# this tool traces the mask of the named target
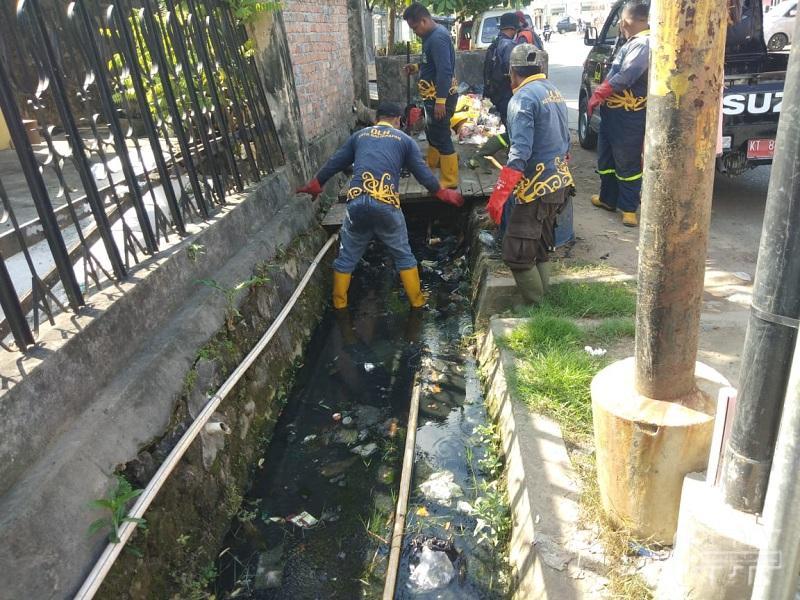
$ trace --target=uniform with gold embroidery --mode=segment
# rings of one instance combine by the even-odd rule
[[[419,147],[408,135],[386,123],[379,123],[355,133],[329,160],[317,174],[317,179],[322,185],[335,174],[353,165],[353,175],[349,183],[347,213],[340,235],[340,249],[333,266],[336,272],[344,274],[352,273],[372,238],[377,237],[386,245],[394,260],[396,268],[402,272],[415,268],[417,263],[409,245],[405,221],[400,206],[399,186],[401,169],[405,166],[433,195],[440,190],[440,184],[423,160]]]
[[[570,143],[567,107],[562,94],[542,73],[528,78],[517,89],[509,104],[508,117],[510,144],[507,166],[523,173],[523,178],[514,189],[513,196],[516,203],[528,203],[540,197],[573,185],[573,179],[568,167],[566,159]]]
[[[613,92],[599,108],[601,120],[598,142],[598,172],[601,178],[599,201],[604,208],[619,209],[626,213],[635,213],[640,203],[642,168],[642,155],[645,129],[648,73],[650,49],[649,29],[632,37],[619,49],[606,79]]]

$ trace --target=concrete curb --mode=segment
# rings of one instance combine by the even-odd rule
[[[562,600],[599,597],[605,584],[605,579],[588,570],[597,559],[582,550],[589,550],[595,543],[586,543],[586,531],[578,531],[580,486],[567,452],[559,425],[549,418],[531,412],[529,408],[514,398],[507,380],[515,363],[512,355],[497,345],[497,339],[514,329],[523,319],[493,319],[478,346],[478,359],[481,366],[486,402],[490,414],[497,423],[501,434],[506,462],[508,495],[511,509],[512,527],[509,556],[513,574],[513,598]]]

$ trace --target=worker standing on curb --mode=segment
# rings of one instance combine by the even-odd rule
[[[426,136],[429,145],[426,164],[432,169],[441,167],[441,185],[446,188],[457,188],[459,183],[458,168],[458,158],[451,138],[450,121],[455,111],[458,97],[455,76],[455,50],[448,30],[435,22],[427,8],[418,2],[414,2],[404,10],[403,17],[415,34],[422,39],[422,63],[405,65],[403,70],[408,75],[419,71],[418,91],[425,104],[426,120]]]
[[[642,156],[645,132],[648,73],[650,50],[648,15],[648,6],[640,1],[631,1],[624,6],[620,21],[620,30],[627,40],[615,57],[606,79],[594,92],[588,103],[588,113],[590,117],[595,109],[600,108],[601,122],[598,141],[598,173],[601,179],[600,193],[592,197],[591,201],[594,206],[614,212],[618,207],[622,212],[622,221],[625,226],[638,227],[637,210],[640,204],[642,180]]]
[[[537,62],[537,50],[534,45],[520,44],[513,49],[510,60],[510,73],[514,94],[508,106],[508,119],[510,146],[507,165],[503,167],[486,208],[493,221],[506,229],[502,244],[502,259],[509,267],[525,303],[532,304],[540,302],[549,285],[549,271],[548,252],[554,245],[554,229],[557,216],[567,199],[567,194],[574,194],[574,182],[567,163],[570,140],[567,106],[561,93],[545,76]]]
[[[353,165],[353,175],[347,195],[348,200],[345,219],[340,232],[339,254],[333,264],[333,306],[337,309],[347,308],[347,295],[352,273],[372,239],[376,237],[384,243],[392,256],[411,306],[417,309],[426,303],[421,290],[417,262],[410,248],[405,220],[400,205],[399,187],[401,169],[405,167],[439,200],[457,207],[463,206],[463,199],[459,192],[442,187],[423,160],[418,145],[399,129],[402,110],[398,104],[386,102],[378,105],[376,125],[358,131],[330,158],[313,180],[296,191],[317,197],[322,191],[322,185],[337,173]]]

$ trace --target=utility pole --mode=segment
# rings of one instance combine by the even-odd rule
[[[670,576],[662,579],[663,598],[748,598],[753,588],[753,598],[776,600],[795,596],[790,590],[796,586],[800,510],[797,484],[799,411],[798,400],[799,355],[796,351],[796,331],[800,309],[800,122],[800,47],[794,46],[790,54],[762,232],[750,316],[741,361],[740,385],[731,434],[724,451],[721,484],[689,477],[685,478],[680,516]],[[781,432],[774,465],[772,459],[778,427]],[[751,574],[757,556],[758,562],[755,585]],[[758,517],[767,496],[763,520]],[[797,20],[794,34],[800,34]]]
[[[652,34],[642,199],[642,224],[640,232],[635,357],[608,366],[593,379],[592,394],[598,476],[602,502],[609,516],[641,538],[671,545],[676,528],[683,479],[687,473],[706,468],[713,426],[713,395],[726,380],[711,368],[697,363],[698,334],[712,198],[726,31],[726,3],[720,0],[658,1],[651,8],[650,22]]]
[[[755,514],[762,510],[775,442],[794,349],[800,311],[800,57],[795,44],[791,50],[785,81],[782,110],[776,140],[775,154],[768,192],[762,231],[750,314],[741,361],[740,384],[731,435],[726,447],[723,460],[722,487],[726,502],[738,510]],[[795,22],[795,34],[800,34],[800,21]]]

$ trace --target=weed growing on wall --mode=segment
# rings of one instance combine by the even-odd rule
[[[144,489],[134,489],[128,481],[120,475],[116,475],[117,485],[105,498],[97,499],[90,502],[90,507],[107,512],[105,516],[94,521],[89,527],[88,535],[93,535],[99,531],[107,529],[109,543],[120,543],[119,532],[123,524],[127,522],[135,523],[140,529],[146,529],[146,520],[141,518],[134,518],[127,516],[128,506],[131,501],[142,493]],[[128,544],[125,549],[137,555],[142,554],[136,548]]]

